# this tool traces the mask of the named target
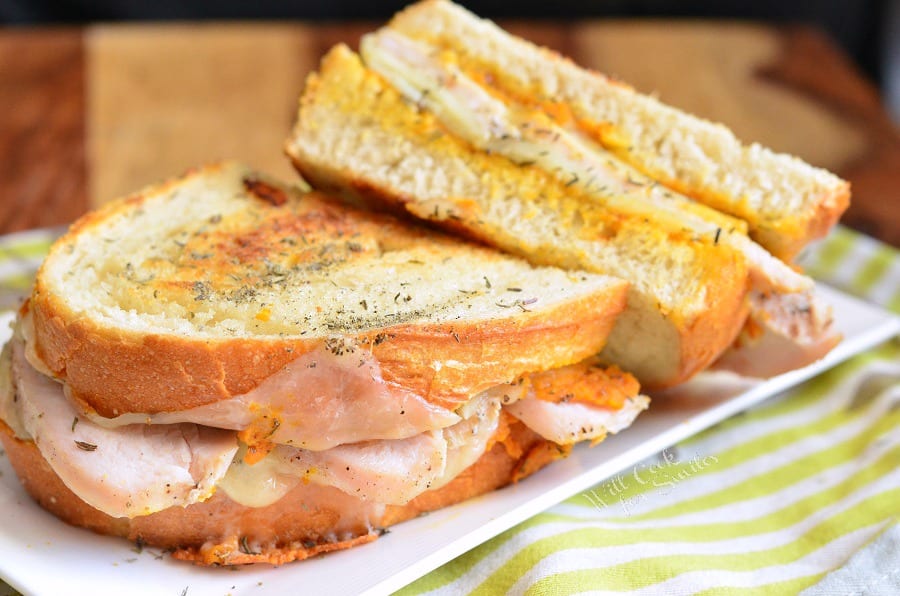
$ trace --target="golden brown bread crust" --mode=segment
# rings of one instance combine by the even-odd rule
[[[764,246],[770,245],[772,254],[790,263],[806,245],[817,239],[824,238],[837,223],[850,204],[851,196],[851,186],[849,182],[843,182],[841,187],[817,203],[814,213],[805,223],[805,232],[795,237],[777,231],[772,232],[762,228],[757,229],[752,235]]]
[[[715,203],[721,210],[739,218],[743,218],[751,224],[749,234],[752,239],[766,248],[769,252],[783,261],[790,263],[808,244],[827,235],[850,205],[851,187],[849,182],[842,180],[837,188],[823,195],[815,202],[813,210],[805,214],[774,221],[757,221],[736,209],[729,210],[719,203]],[[652,172],[653,176],[671,188],[704,203],[704,195],[679,180],[666,176],[659,172]]]
[[[479,460],[442,488],[424,493],[404,506],[388,506],[382,513],[372,510],[371,506],[334,488],[302,483],[277,502],[266,507],[250,508],[237,504],[220,492],[207,501],[183,508],[175,507],[146,516],[131,519],[111,517],[87,505],[66,487],[41,455],[34,442],[17,439],[5,424],[0,421],[0,442],[25,489],[40,505],[67,523],[103,534],[123,537],[144,545],[171,550],[174,557],[204,565],[259,563],[281,564],[372,541],[380,535],[383,528],[496,489],[525,477],[562,455],[560,449],[509,417],[504,427],[510,430],[504,441],[495,443]]]
[[[255,337],[190,337],[174,333],[154,334],[105,325],[71,310],[64,296],[49,286],[44,271],[56,251],[61,251],[80,235],[88,233],[116,216],[142,207],[149,199],[179,185],[177,179],[83,216],[56,245],[37,276],[30,306],[33,315],[35,352],[53,375],[65,381],[74,398],[104,416],[184,410],[246,393],[292,360],[316,348],[323,339],[307,340],[296,335]],[[512,380],[524,373],[555,368],[580,361],[601,349],[617,315],[625,306],[626,283],[610,282],[606,288],[538,311],[508,309],[506,318],[489,321],[456,321],[438,324],[402,323],[368,331],[344,333],[372,351],[380,366],[385,380],[418,393],[437,406],[454,407],[485,388]],[[292,203],[275,191],[263,193],[270,206],[262,205],[256,227],[215,237],[200,248],[208,249],[217,265],[263,260],[270,256],[271,234],[286,234],[372,238],[385,249],[405,243],[469,251],[471,247],[432,231],[403,224],[396,219],[339,205],[318,194],[306,199],[315,205],[297,214],[291,211]],[[444,367],[436,373],[431,362],[450,360],[465,364],[459,367]],[[224,166],[208,166],[199,175],[213,174]],[[489,259],[501,257],[485,250],[481,256],[489,266]],[[214,274],[223,277],[230,271],[226,268]]]
[[[36,288],[30,305],[34,314],[35,345],[37,354],[55,375],[66,382],[74,397],[105,417],[129,412],[150,413],[183,410],[246,393],[295,358],[313,349],[318,343],[293,339],[276,340],[226,339],[215,341],[196,341],[172,335],[151,335],[121,332],[113,334],[89,320],[72,317],[58,299]],[[582,360],[600,351],[617,315],[625,307],[625,285],[563,304],[539,314],[523,311],[512,321],[397,326],[387,329],[389,338],[377,343],[376,338],[382,331],[355,335],[361,343],[370,345],[385,380],[416,392],[435,405],[454,408],[482,389],[513,380],[523,373],[557,367]],[[468,367],[444,367],[437,373],[429,366],[433,360],[448,360],[474,363]]]
[[[730,346],[738,336],[746,321],[750,310],[746,288],[744,292],[725,290],[711,299],[716,305],[710,305],[709,313],[714,313],[714,320],[698,318],[684,332],[681,347],[681,365],[678,375],[672,376],[661,383],[647,382],[643,390],[661,389],[677,385],[688,380],[696,374],[704,370],[722,354],[721,346]],[[734,279],[725,279],[722,286],[736,283]]]

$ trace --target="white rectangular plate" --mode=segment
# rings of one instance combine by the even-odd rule
[[[631,428],[596,447],[578,446],[568,458],[515,485],[395,526],[387,536],[364,546],[281,567],[203,568],[175,561],[151,548],[139,553],[125,540],[100,536],[66,525],[34,504],[21,488],[5,456],[0,458],[0,510],[4,513],[0,529],[0,576],[23,593],[49,594],[179,594],[252,595],[302,593],[317,594],[379,594],[392,592],[509,528],[672,445],[900,333],[900,319],[880,309],[826,287],[821,287],[822,296],[834,306],[838,326],[845,340],[824,359],[808,367],[759,383],[721,383],[721,375],[701,375],[678,393],[693,399],[660,398]]]

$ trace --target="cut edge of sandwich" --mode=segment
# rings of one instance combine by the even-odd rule
[[[636,375],[646,387],[670,386],[684,381],[713,361],[736,337],[747,315],[746,295],[750,284],[745,258],[733,248],[719,244],[694,242],[683,231],[661,230],[647,225],[643,218],[607,214],[574,195],[572,189],[537,168],[517,165],[502,156],[480,153],[465,142],[447,133],[435,117],[405,100],[378,75],[365,68],[358,55],[345,46],[337,46],[324,57],[319,71],[309,76],[292,137],[285,148],[301,175],[315,186],[398,212],[405,212],[538,263],[619,275],[631,281],[626,312],[620,316],[603,353],[610,360]]]
[[[603,145],[619,157],[664,184],[714,208],[749,222],[751,236],[776,256],[788,262],[808,243],[826,234],[849,205],[850,183],[790,155],[777,153],[757,144],[744,145],[726,127],[680,111],[605,75],[584,69],[553,51],[508,34],[494,24],[447,0],[426,0],[407,7],[391,20],[387,28],[452,52],[470,69],[487,73],[498,84],[521,96],[556,104],[567,104],[577,118],[593,123]]]

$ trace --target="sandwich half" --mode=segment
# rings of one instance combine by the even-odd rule
[[[314,185],[376,206],[410,214],[540,264],[617,275],[631,282],[627,309],[614,329],[603,356],[635,374],[647,386],[666,387],[682,382],[718,359],[743,331],[742,357],[726,360],[745,373],[767,376],[821,357],[836,343],[829,310],[814,297],[813,282],[785,262],[809,241],[825,233],[848,204],[848,184],[829,173],[755,145],[743,146],[723,127],[692,117],[507,33],[448,1],[428,0],[402,11],[385,27],[362,38],[359,56],[343,45],[333,48],[309,79],[300,102],[297,124],[285,148],[300,173]],[[786,348],[796,357],[764,360],[746,348],[751,345]],[[759,343],[757,331],[765,332],[768,341]]]
[[[322,194],[285,186],[234,162],[204,168],[110,204],[81,218],[49,251],[0,361],[0,440],[25,487],[40,504],[69,523],[174,551],[176,557],[204,564],[281,563],[374,540],[386,526],[517,481],[567,453],[576,441],[597,441],[628,426],[647,403],[634,378],[595,359],[626,300],[627,282],[601,275],[543,267],[382,215],[355,210]]]

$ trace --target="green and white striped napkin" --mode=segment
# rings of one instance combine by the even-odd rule
[[[535,517],[454,560],[401,591],[405,594],[679,594],[827,594],[831,595],[900,594],[900,341],[895,339],[747,412],[740,414]],[[900,313],[900,252],[840,226],[804,256],[801,263],[815,278]]]
[[[793,594],[806,590],[811,594],[900,594],[900,341],[895,339],[751,410],[710,429],[517,526],[447,564],[402,590],[403,594],[523,593],[530,594],[610,593],[647,594]],[[900,313],[900,252],[840,226],[802,259],[806,270],[816,278]],[[32,275],[56,233],[44,230],[11,235],[0,239],[0,310],[13,308],[28,290]]]

